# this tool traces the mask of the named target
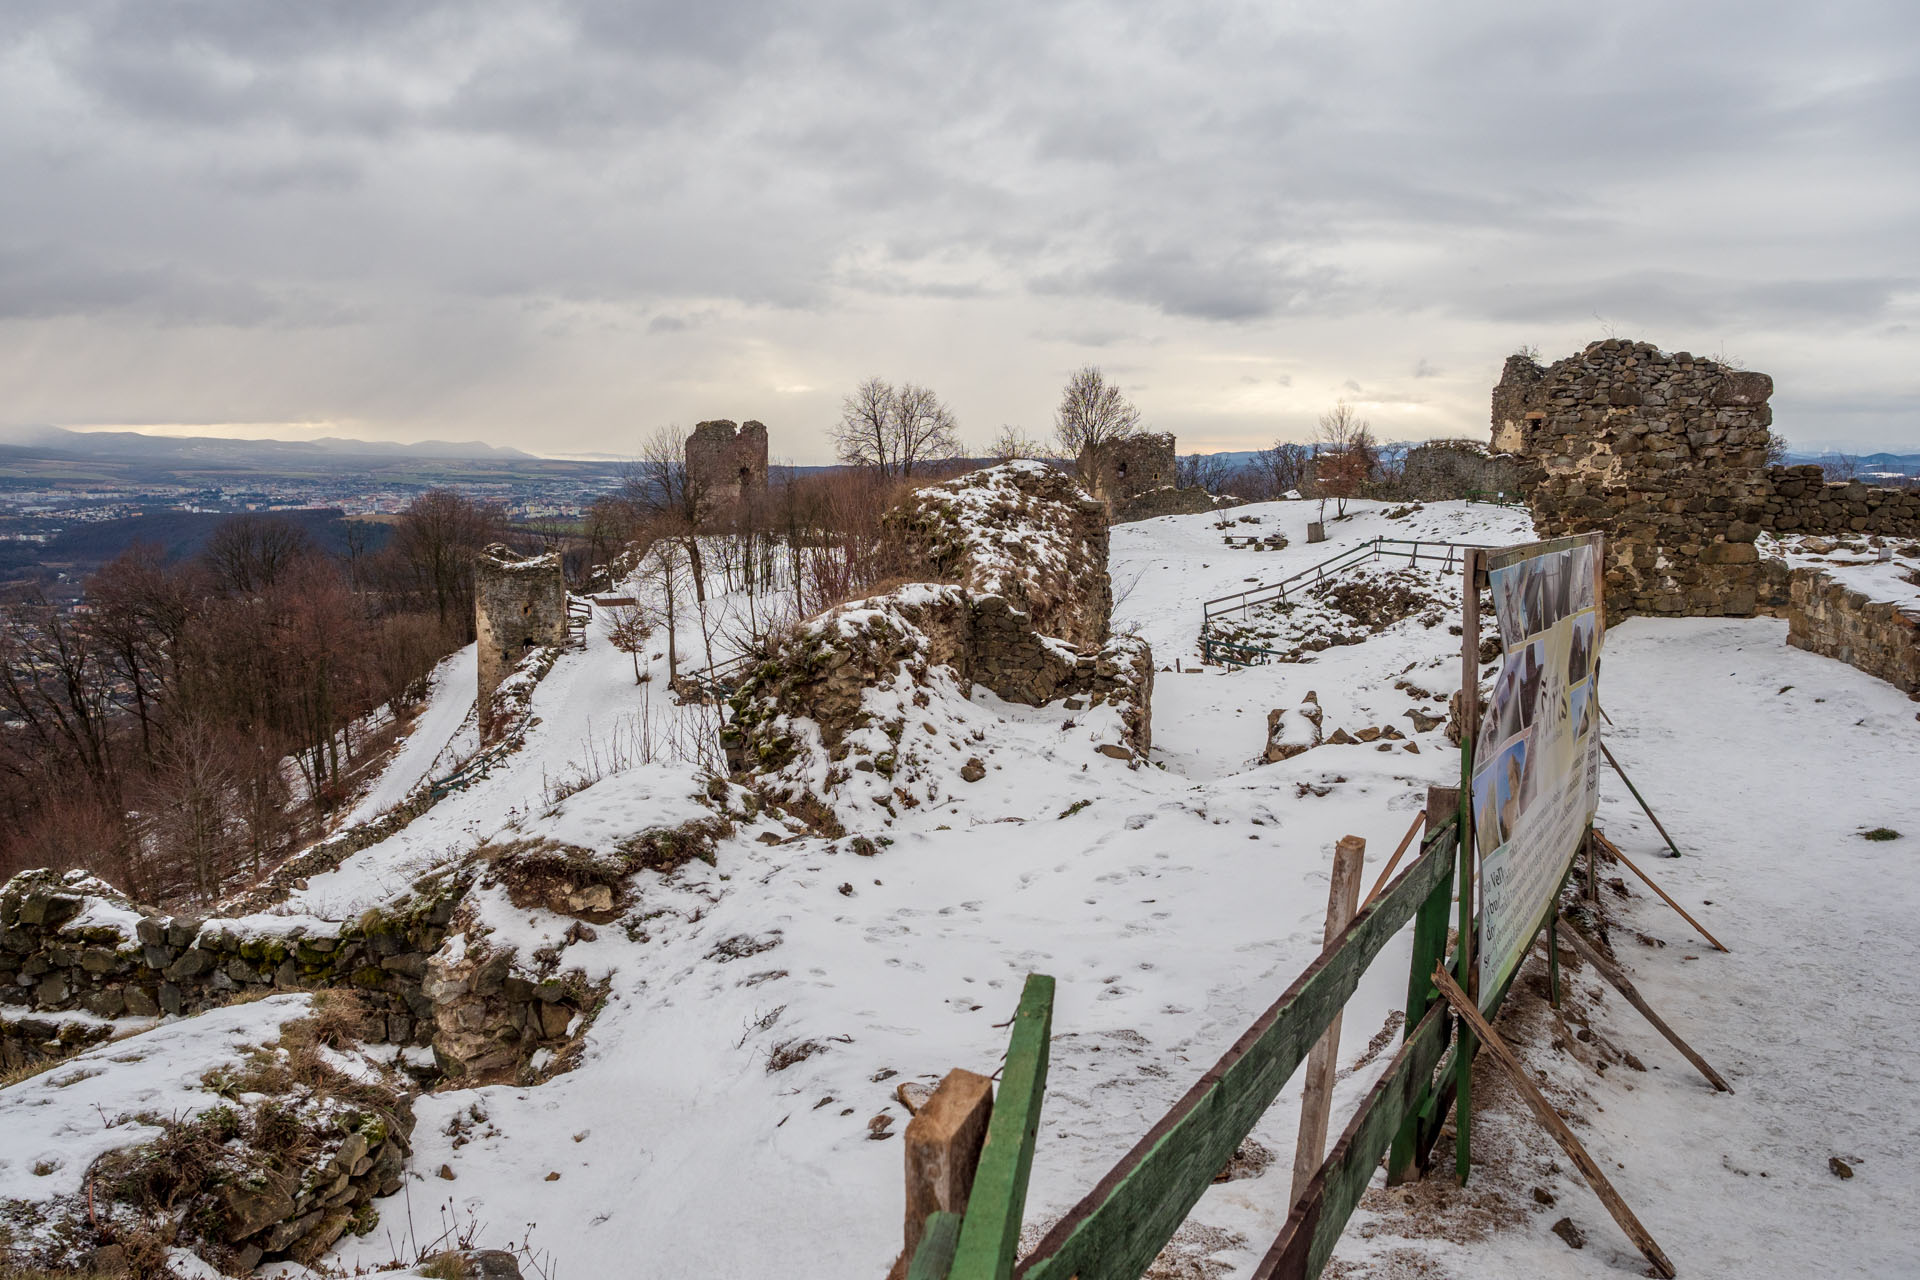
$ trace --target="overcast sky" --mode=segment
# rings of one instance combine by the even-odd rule
[[[1305,438],[1317,413],[1345,396],[1389,439],[1486,433],[1489,389],[1506,354],[1526,343],[1553,359],[1607,334],[1727,357],[1775,376],[1776,425],[1797,447],[1920,448],[1920,10],[1914,1],[1693,3],[953,4],[604,0],[330,3],[8,0],[0,8],[0,425],[182,424],[244,434],[480,439],[541,452],[628,451],[657,424],[760,417],[786,460],[821,462],[842,395],[869,373],[932,385],[980,445],[1004,422],[1044,430],[1066,373],[1098,362],[1186,452]]]

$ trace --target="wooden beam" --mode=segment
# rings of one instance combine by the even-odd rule
[[[951,1070],[906,1127],[904,1136],[905,1202],[903,1251],[889,1275],[894,1280],[906,1274],[908,1263],[915,1259],[930,1216],[939,1213],[964,1214],[992,1114],[992,1082],[986,1077],[961,1069]]]
[[[1376,901],[1354,918],[1335,947],[1325,950],[1086,1196],[1063,1216],[1021,1264],[1016,1274],[1035,1280],[1138,1280],[1302,1061],[1323,1027],[1350,997],[1369,963],[1451,872],[1451,824],[1429,841],[1425,851]]]
[[[1717,949],[1724,953],[1730,953],[1729,948],[1723,945],[1642,870],[1635,864],[1612,842],[1596,829],[1594,836],[1605,849],[1639,878]]]
[[[1630,792],[1666,842],[1675,858],[1683,855],[1647,802],[1634,785],[1602,739],[1598,744],[1606,759],[1627,786]]]
[[[1374,900],[1390,880],[1403,855],[1427,821],[1429,810],[1424,808],[1415,815],[1412,823],[1377,878],[1372,888],[1361,901],[1360,905],[1365,906]]]
[[[1322,1161],[1325,1150],[1333,1088],[1336,1081],[1342,1014],[1336,1011],[1310,1052],[1303,1088],[1302,1103],[1294,1160],[1291,1201],[1296,1202]],[[1337,842],[1330,881],[1328,908],[1323,936],[1323,949],[1334,945],[1356,912],[1365,851],[1365,839],[1346,835]]]
[[[1480,1013],[1471,999],[1440,966],[1434,977],[1448,1003],[1474,1031],[1561,1148],[1578,1169],[1627,1236],[1662,1277],[1671,1280],[1677,1273],[1672,1263],[1622,1199],[1575,1134],[1538,1089],[1512,1050]]]
[[[1650,1006],[1624,972],[1600,954],[1596,946],[1570,921],[1564,921],[1564,936],[1574,950],[1590,963],[1610,983],[1719,1091],[1733,1093],[1731,1086],[1709,1063],[1691,1048]]]
[[[1024,1206],[1038,1128],[1049,1058],[1054,979],[1033,973],[1027,979],[1014,1020],[999,1096],[993,1109],[950,1273],[952,1280],[1006,1280],[1011,1273],[1024,1215]]]
[[[1391,1063],[1366,1096],[1327,1160],[1319,1167],[1295,1203],[1283,1229],[1254,1272],[1256,1280],[1302,1280],[1319,1274],[1370,1180],[1384,1147],[1415,1115],[1423,1093],[1431,1088],[1434,1072],[1446,1049],[1451,1022],[1445,1002],[1435,1004],[1403,1043]]]

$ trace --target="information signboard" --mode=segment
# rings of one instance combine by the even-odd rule
[[[1476,737],[1472,783],[1472,831],[1479,862],[1481,905],[1476,953],[1479,1003],[1489,1008],[1522,958],[1548,912],[1595,811],[1599,755],[1599,717],[1595,698],[1604,625],[1601,597],[1602,535],[1592,533],[1488,553],[1488,574],[1504,657]]]

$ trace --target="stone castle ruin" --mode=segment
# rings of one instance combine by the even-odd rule
[[[1763,533],[1920,538],[1920,491],[1826,481],[1819,466],[1769,466],[1772,378],[1684,352],[1664,353],[1650,343],[1608,338],[1545,368],[1527,354],[1510,356],[1492,396],[1492,450],[1514,459],[1540,538],[1597,530],[1608,534],[1605,598],[1608,615],[1750,616],[1767,611],[1787,614],[1792,642],[1884,676],[1909,692],[1920,691],[1920,622],[1893,605],[1838,588],[1827,574],[1763,558],[1755,542]]]
[[[753,419],[737,426],[732,420],[712,420],[698,423],[685,442],[685,462],[689,487],[696,496],[697,517],[703,524],[711,519],[724,518],[765,495],[768,481],[768,437],[765,425]]]
[[[1212,510],[1218,503],[1203,487],[1179,488],[1175,435],[1146,432],[1116,440],[1082,452],[1078,465],[1095,498],[1106,505],[1110,523],[1121,523],[1174,514],[1190,514]]]
[[[490,734],[494,697],[504,680],[530,651],[546,646],[560,646],[566,642],[568,623],[567,594],[560,556],[554,552],[523,558],[502,544],[492,544],[477,555],[475,567],[475,610],[478,680],[478,712],[483,736]]]

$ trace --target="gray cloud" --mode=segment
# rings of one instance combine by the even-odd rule
[[[1486,377],[1519,340],[1578,347],[1601,323],[1697,350],[1732,344],[1817,403],[1829,344],[1849,344],[1874,430],[1920,438],[1908,408],[1903,329],[1920,309],[1920,10],[1891,0],[1857,0],[1832,13],[1782,0],[1669,7],[1639,0],[1583,11],[1396,3],[1297,20],[1282,9],[1101,3],[1070,11],[1001,1],[966,7],[827,0],[800,11],[765,0],[415,0],[262,5],[240,0],[26,0],[0,16],[0,340],[18,343],[54,323],[88,330],[78,349],[129,373],[117,393],[167,421],[213,412],[226,363],[180,338],[195,325],[247,333],[252,415],[349,418],[372,433],[511,433],[520,413],[551,423],[555,447],[596,448],[633,407],[694,421],[715,394],[753,394],[768,420],[830,409],[841,383],[875,368],[911,367],[983,423],[1032,419],[1053,400],[1060,342],[1136,367],[1151,417],[1222,437],[1317,413],[1305,390],[1353,378],[1382,404],[1420,405],[1404,429],[1478,430]],[[98,376],[0,362],[0,390],[51,422],[100,406]],[[1297,377],[1209,410],[1255,359],[1280,354]]]

